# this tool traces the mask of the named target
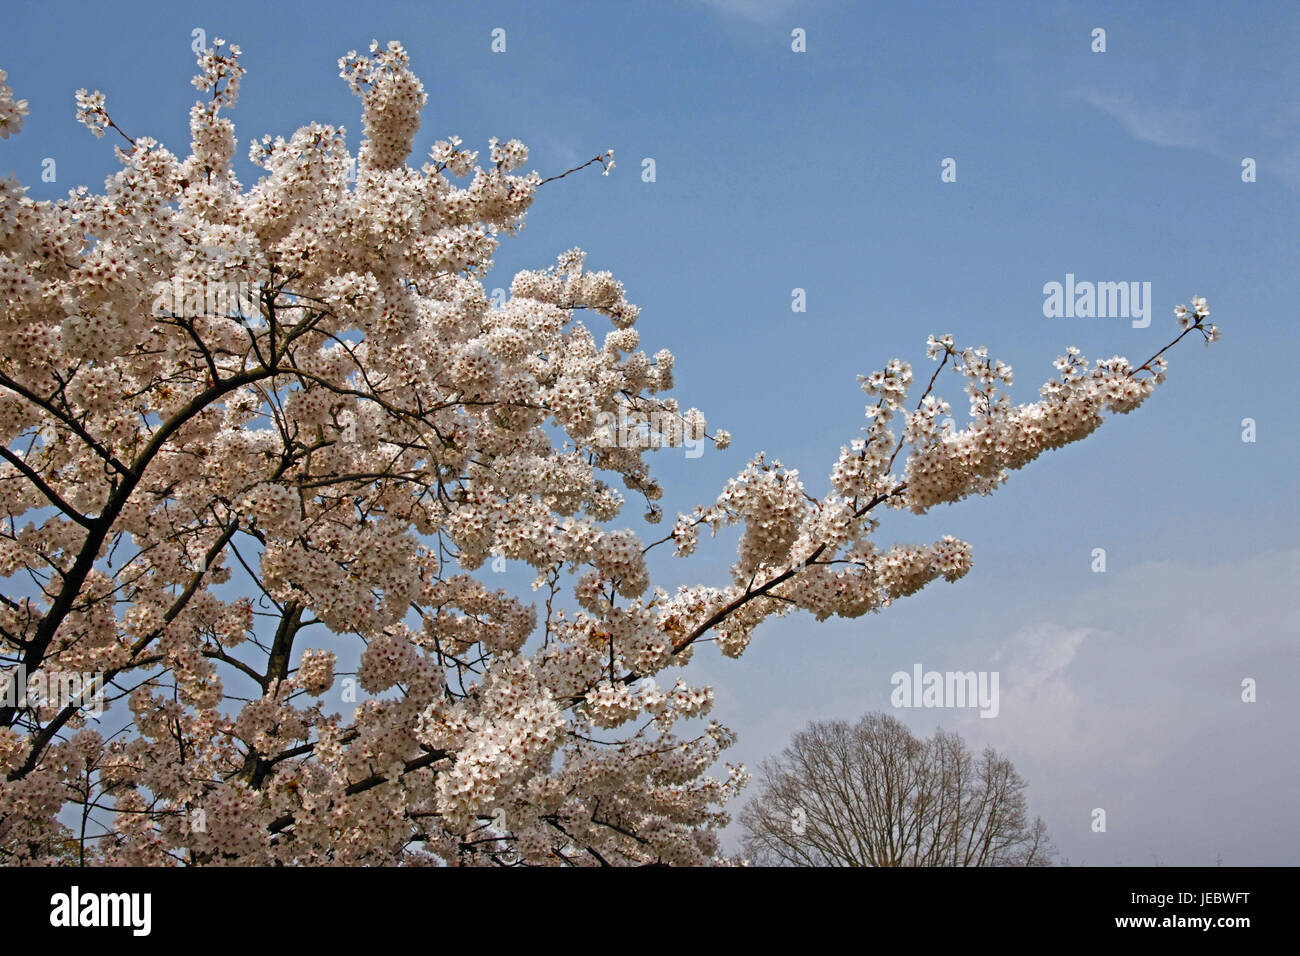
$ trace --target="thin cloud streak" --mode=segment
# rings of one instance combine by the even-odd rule
[[[1162,105],[1140,100],[1130,93],[1115,93],[1084,87],[1072,90],[1071,95],[1115,120],[1136,140],[1161,147],[1194,150],[1237,165],[1247,154],[1256,159],[1265,175],[1274,174],[1292,189],[1300,190],[1300,150],[1294,145],[1300,132],[1297,116],[1270,116],[1256,121],[1251,115],[1236,112],[1230,124],[1214,105],[1196,108]],[[1232,148],[1219,131],[1233,126],[1238,131],[1232,142],[1256,144],[1245,148]]]

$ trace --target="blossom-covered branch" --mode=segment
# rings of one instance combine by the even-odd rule
[[[764,620],[804,609],[818,619],[875,613],[940,577],[953,582],[970,569],[971,547],[949,535],[932,544],[876,543],[881,507],[916,512],[994,490],[1041,453],[1088,436],[1109,412],[1132,412],[1166,377],[1166,347],[1136,368],[1119,356],[1091,364],[1071,348],[1034,403],[1010,403],[1011,368],[945,336],[928,342],[937,370],[916,398],[911,365],[896,359],[860,381],[868,397],[865,434],[844,444],[823,497],[810,495],[797,471],[757,454],[710,504],[678,517],[669,534],[649,544],[617,521],[631,492],[658,521],[663,490],[650,469],[651,451],[732,439],[674,396],[673,353],[646,354],[623,284],[570,249],[552,267],[515,274],[505,301],[492,302],[483,284],[501,237],[519,229],[539,187],[597,163],[612,170],[613,150],[549,179],[522,171],[530,155],[522,142],[491,140],[486,165],[456,137],[438,140],[419,169],[408,163],[427,95],[399,43],[346,54],[338,68],[362,103],[363,142],[351,156],[343,129],[319,124],[251,141],[248,154],[263,174],[246,189],[234,174],[240,49],[218,40],[200,55],[188,157],[144,136],[129,137],[102,195],[82,188],[55,202],[35,202],[12,180],[0,183],[0,661],[23,673],[29,693],[0,700],[0,863],[431,863],[582,865],[722,862],[717,833],[746,775],[739,766],[711,775],[734,735],[709,719],[713,691],[688,679],[691,654],[706,639],[734,658]],[[697,550],[701,530],[741,529],[730,585],[665,588],[652,582],[647,553],[668,542],[682,558]],[[531,567],[545,605],[484,583],[489,560]],[[88,702],[45,692],[69,674],[94,674],[106,712],[93,730]],[[960,375],[970,401],[970,420],[959,429],[936,390],[944,367]],[[101,93],[77,93],[78,116],[96,135],[114,127]],[[17,130],[27,110],[0,76],[0,136]],[[1178,320],[1213,341],[1206,300],[1196,296]]]

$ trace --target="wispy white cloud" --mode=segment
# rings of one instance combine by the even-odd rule
[[[1208,150],[1214,152],[1207,137],[1214,124],[1214,119],[1208,108],[1193,109],[1162,106],[1140,102],[1130,94],[1105,93],[1092,89],[1080,89],[1075,95],[1095,108],[1116,120],[1136,139],[1159,146]]]
[[[542,135],[540,144],[544,149],[546,155],[555,159],[560,166],[567,168],[577,164],[581,155],[574,138],[570,137],[562,137],[550,132],[546,132]]]
[[[1196,150],[1237,165],[1248,154],[1258,161],[1263,175],[1274,174],[1291,188],[1300,190],[1300,149],[1295,145],[1300,139],[1300,109],[1293,107],[1287,112],[1263,115],[1248,104],[1238,104],[1230,110],[1212,99],[1195,107],[1138,97],[1131,93],[1104,91],[1089,87],[1072,90],[1073,96],[1115,120],[1136,140],[1162,147]]]
[[[1079,719],[1078,698],[1068,672],[1084,643],[1096,631],[1085,627],[1068,628],[1053,623],[1019,630],[994,654],[994,662],[999,665],[1002,676],[1001,695],[1009,702],[1014,697],[1014,707],[1003,717],[1017,725],[1013,738],[1018,744],[1040,752],[1049,752],[1068,745],[1077,738]]]
[[[1208,866],[1221,851],[1226,863],[1294,863],[1300,844],[1277,836],[1300,789],[1290,737],[1300,709],[1290,690],[1300,678],[1294,647],[1300,631],[1288,596],[1300,567],[1300,550],[1262,554],[1232,566],[1160,561],[1104,576],[1093,590],[1061,605],[1066,625],[1040,618],[1004,639],[994,657],[1002,672],[999,717],[994,721],[963,714],[956,728],[976,746],[991,745],[1008,753],[1029,780],[1030,808],[1046,817],[1058,844],[1076,864],[1149,863],[1151,853],[1170,863]],[[1094,807],[1108,810],[1108,834],[1095,834],[1090,827]],[[1243,703],[1241,682],[1250,677],[1259,683],[1258,704]]]
[[[781,19],[801,6],[807,6],[806,2],[802,3],[798,0],[694,0],[696,2],[712,8],[720,13],[759,23],[771,23]]]

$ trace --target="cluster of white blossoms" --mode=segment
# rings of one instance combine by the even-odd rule
[[[22,129],[23,119],[28,113],[28,103],[25,99],[15,100],[13,96],[13,89],[6,84],[7,76],[6,71],[0,69],[0,139],[6,138]]]
[[[989,362],[985,348],[956,351],[950,343],[931,338],[930,351],[967,379],[971,423],[966,428],[940,427],[938,421],[950,408],[927,393],[910,417],[902,439],[909,449],[903,480],[906,489],[892,504],[921,513],[940,503],[953,502],[973,493],[989,494],[1004,482],[1012,470],[1020,469],[1046,451],[1083,439],[1102,424],[1104,412],[1128,413],[1141,405],[1164,379],[1168,363],[1159,353],[1136,369],[1120,355],[1091,365],[1074,346],[1054,362],[1061,379],[1043,384],[1038,402],[1013,406],[1000,388],[1012,382],[1011,368],[998,361]],[[1208,343],[1218,336],[1213,326],[1188,325],[1184,332],[1199,328]]]
[[[845,444],[819,500],[796,471],[757,454],[710,504],[678,516],[667,536],[647,544],[634,530],[612,526],[631,495],[657,520],[663,491],[647,463],[653,449],[731,438],[675,398],[671,351],[646,352],[622,283],[571,248],[552,267],[515,274],[505,303],[492,303],[483,284],[501,235],[517,230],[543,181],[518,140],[490,140],[486,167],[454,136],[438,141],[418,170],[407,163],[428,97],[399,43],[342,58],[339,71],[362,101],[363,141],[354,160],[343,129],[319,124],[251,142],[249,154],[265,175],[245,190],[233,173],[240,50],[219,40],[201,54],[186,159],[144,136],[130,140],[101,195],[80,187],[58,202],[34,202],[11,180],[0,186],[0,664],[103,675],[109,704],[101,733],[84,727],[84,708],[0,703],[0,864],[274,863],[576,865],[720,862],[717,831],[747,776],[741,766],[713,775],[734,735],[708,718],[714,694],[676,674],[702,641],[738,657],[764,620],[802,608],[818,619],[873,613],[939,579],[958,580],[971,566],[971,547],[949,535],[932,544],[875,544],[882,506],[918,511],[992,489],[1041,452],[1084,437],[1109,413],[1134,410],[1166,376],[1164,349],[1137,367],[1120,356],[1091,366],[1072,348],[1035,404],[1009,404],[1010,368],[946,337],[930,339],[928,354],[965,377],[971,420],[957,431],[933,385],[912,403],[913,369],[898,359],[860,381],[869,398],[865,434]],[[729,585],[656,587],[646,556],[661,544],[691,555],[702,530],[732,527],[741,534]],[[483,581],[508,560],[535,573],[534,591],[520,597]],[[77,93],[78,117],[96,134],[117,130],[101,93]],[[1184,332],[1217,338],[1203,297],[1177,312]],[[26,110],[0,76],[0,136],[16,131]],[[608,423],[630,417],[655,440],[610,442]],[[586,163],[613,168],[612,150]]]

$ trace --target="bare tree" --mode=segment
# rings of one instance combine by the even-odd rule
[[[1055,851],[1040,817],[1029,821],[1024,793],[1027,784],[1008,759],[987,747],[977,759],[956,733],[939,730],[929,739],[916,738],[898,719],[883,713],[870,713],[853,726],[844,721],[814,722],[798,733],[779,758],[765,760],[758,775],[758,794],[741,812],[745,855],[756,863],[772,865],[829,866],[1050,866]]]

